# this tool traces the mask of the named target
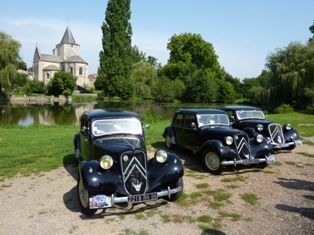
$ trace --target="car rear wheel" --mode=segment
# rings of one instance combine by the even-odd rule
[[[165,144],[167,148],[171,150],[174,149],[175,145],[171,143],[171,137],[169,133],[167,133],[165,137]]]
[[[87,215],[87,216],[91,216],[96,213],[97,209],[89,209],[89,191],[85,189],[84,189],[82,180],[81,179],[80,174],[78,174],[77,188],[77,192],[79,201],[80,207],[83,213]]]
[[[221,174],[223,170],[223,166],[221,164],[221,160],[216,152],[210,149],[206,149],[203,153],[202,157],[202,161],[203,165],[208,172],[212,174],[217,175]]]
[[[167,200],[172,202],[175,201],[181,196],[183,189],[183,179],[181,176],[180,178],[174,181],[170,188],[176,188],[180,186],[181,186],[182,190],[182,191],[179,192],[174,194],[170,195],[170,199],[169,197],[166,197],[166,201]]]

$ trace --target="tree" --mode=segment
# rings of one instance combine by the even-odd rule
[[[17,68],[18,70],[19,66],[22,62],[21,58],[19,54],[19,50],[21,46],[21,44],[10,36],[0,31],[0,96],[8,96],[9,93],[12,89],[12,81],[18,77]]]
[[[195,71],[201,69],[209,69],[213,73],[217,79],[223,79],[224,73],[220,66],[218,61],[218,57],[215,53],[214,49],[211,43],[204,41],[200,35],[188,33],[184,33],[184,34],[172,36],[167,46],[167,49],[170,50],[170,57],[167,64],[163,67],[163,73],[172,80],[179,79],[183,81],[188,74],[192,74]]]
[[[77,78],[71,74],[64,71],[60,71],[56,73],[55,72],[54,76],[48,84],[48,94],[51,95],[57,96],[59,95],[63,95],[67,96],[72,94],[76,85],[76,82]]]
[[[313,23],[309,28],[309,29],[313,35],[312,36],[309,40],[310,41],[312,41],[314,37],[314,21]]]
[[[286,47],[282,49],[278,49],[267,57],[267,61],[266,65],[272,74],[269,85],[270,87],[270,98],[269,98],[272,102],[271,106],[276,107],[284,103],[292,105],[296,103],[303,94],[304,88],[308,86],[305,82],[305,77],[307,69],[306,66],[306,60],[305,56],[307,53],[307,47],[302,44],[298,42],[292,42]]]
[[[151,89],[153,86],[157,78],[157,71],[155,67],[154,67],[150,64],[143,61],[140,61],[140,62],[133,64],[133,67],[132,72],[130,78],[133,85],[133,97],[140,98],[152,98]]]
[[[132,84],[130,80],[130,76],[132,69],[133,50],[131,44],[132,28],[129,22],[131,16],[130,5],[130,0],[109,0],[106,11],[105,21],[101,28],[103,33],[102,42],[102,47],[103,49],[99,54],[100,67],[98,69],[98,76],[95,84],[96,88],[101,88],[106,96],[117,96],[126,99],[131,97],[133,89]]]

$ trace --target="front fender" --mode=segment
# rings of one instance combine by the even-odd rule
[[[223,158],[227,158],[227,159],[231,158],[232,159],[236,156],[234,152],[232,152],[230,148],[221,144],[221,141],[215,140],[210,140],[206,142],[202,145],[202,146],[198,154],[202,154],[204,150],[209,148],[210,149],[214,150],[219,156],[219,157]]]
[[[79,164],[78,169],[84,188],[89,191],[102,191],[105,195],[110,195],[117,192],[123,195],[127,194],[125,191],[120,173],[117,167],[114,165],[108,170],[102,169],[98,161],[83,161]]]
[[[171,126],[167,126],[169,127],[166,127],[162,135],[163,138],[165,138],[167,134],[168,132],[172,138],[173,136],[174,138],[174,134],[172,129]]]
[[[295,141],[299,139],[299,135],[297,131],[294,129],[292,129],[288,131],[287,130],[283,130],[284,137],[286,142]]]
[[[242,130],[244,131],[248,134],[249,138],[253,138],[256,134],[258,134],[258,132],[256,132],[254,128],[250,127],[247,127]]]
[[[273,146],[272,144],[267,142],[265,138],[263,140],[261,143],[257,143],[255,139],[253,138],[250,139],[251,153],[254,158],[261,158],[270,155],[272,152],[273,154]]]
[[[156,159],[155,157],[149,160],[147,165],[148,177],[148,185],[149,183],[148,191],[152,191],[156,188],[163,185],[174,181],[179,179],[179,178],[183,177],[184,173],[184,169],[180,158],[175,154],[167,152],[168,157],[165,163],[159,163]]]

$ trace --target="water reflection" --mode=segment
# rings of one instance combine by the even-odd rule
[[[0,103],[0,125],[11,125],[16,124],[26,126],[33,124],[38,124],[49,125],[53,124],[64,125],[79,125],[79,119],[83,112],[98,108],[112,110],[114,109],[134,111],[136,112],[140,109],[149,109],[155,102],[148,101],[144,102],[106,102],[102,103],[66,104],[53,103],[49,104],[22,104]],[[193,104],[182,103],[178,104],[160,104],[162,107],[162,118],[164,119],[171,118],[176,109],[183,107],[214,107],[213,105],[203,104]]]

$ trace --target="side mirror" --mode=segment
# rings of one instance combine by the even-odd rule
[[[145,124],[145,128],[149,130],[150,129],[150,125],[148,123],[146,126]]]
[[[195,123],[193,122],[192,121],[191,126],[194,130],[196,127]]]

